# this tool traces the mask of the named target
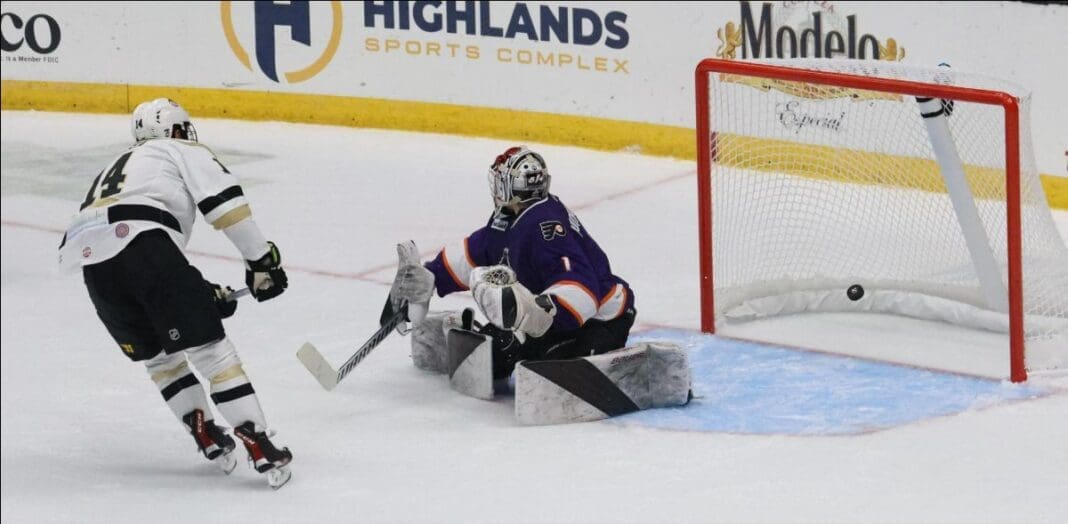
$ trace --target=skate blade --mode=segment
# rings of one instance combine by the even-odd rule
[[[233,472],[237,464],[237,460],[232,451],[221,455],[212,460],[222,470],[224,474],[229,475]]]
[[[288,466],[282,466],[271,469],[265,472],[269,486],[274,490],[278,490],[290,480],[291,476],[291,472]]]

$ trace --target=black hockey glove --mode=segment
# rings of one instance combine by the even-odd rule
[[[280,295],[287,288],[288,280],[285,272],[281,266],[281,257],[278,249],[273,242],[268,241],[269,251],[257,261],[246,260],[246,276],[245,281],[253,297],[262,302]]]
[[[237,308],[237,300],[229,300],[229,296],[235,291],[231,287],[227,286],[225,288],[218,284],[205,280],[205,283],[209,289],[215,306],[223,319],[228,318],[234,314]]]

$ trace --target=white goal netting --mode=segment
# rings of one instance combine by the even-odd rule
[[[1006,221],[1006,159],[1005,112],[1001,106],[957,101],[950,108],[939,100],[919,101],[913,96],[778,80],[728,73],[709,73],[714,311],[717,324],[802,312],[878,312],[946,322],[994,332],[1009,332],[1008,264],[1010,235],[1018,235],[1022,242],[1024,325],[1027,369],[1063,368],[1068,357],[1068,250],[1056,230],[1033,157],[1029,128],[1029,92],[1008,82],[944,68],[921,68],[883,61],[791,60],[762,63],[816,70],[1006,92],[1020,99],[1020,172],[1022,228],[1009,232]]]

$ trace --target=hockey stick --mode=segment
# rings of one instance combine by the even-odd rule
[[[306,368],[317,380],[325,390],[330,391],[346,376],[399,325],[407,319],[407,304],[403,304],[398,311],[383,319],[380,327],[336,372],[318,350],[310,343],[306,343],[297,351],[297,357]]]
[[[250,294],[250,289],[246,287],[233,292],[227,296],[226,301],[236,301],[240,298]]]

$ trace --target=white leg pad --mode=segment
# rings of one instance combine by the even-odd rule
[[[411,335],[411,355],[414,365],[420,369],[436,373],[448,374],[448,357],[446,337],[448,330],[460,326],[460,312],[452,311],[443,312],[431,312],[421,321],[413,323]]]
[[[516,368],[515,412],[519,423],[531,425],[554,424],[598,420],[644,409],[682,405],[689,401],[691,376],[686,353],[673,343],[649,342],[600,355],[575,359],[546,361],[521,361]]]
[[[492,353],[492,340],[489,336],[461,329],[450,329],[447,336],[448,358],[448,369],[451,388],[466,395],[485,400],[492,400],[494,396]]]

